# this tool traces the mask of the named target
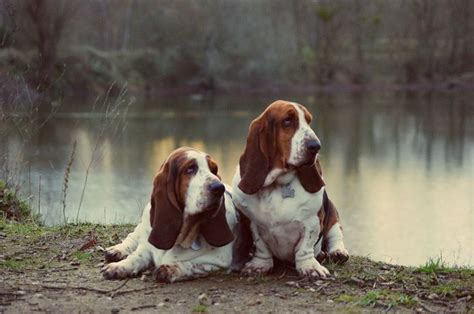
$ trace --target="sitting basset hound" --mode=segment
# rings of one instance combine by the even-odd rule
[[[341,263],[345,262],[349,256],[343,242],[342,230],[337,210],[327,195],[318,156],[321,145],[319,139],[309,125],[313,117],[303,105],[280,100],[273,103],[258,117],[251,123],[244,152],[240,158],[239,165],[233,178],[233,196],[235,205],[250,221],[250,227],[255,247],[255,252],[251,260],[246,263],[243,272],[247,274],[259,274],[269,272],[273,266],[273,256],[283,261],[295,263],[296,269],[301,276],[312,277],[326,277],[330,272],[314,258],[325,252],[332,261]]]
[[[232,248],[237,222],[236,213],[230,193],[220,179],[217,164],[206,154],[191,148],[184,147],[173,151],[161,167],[154,180],[151,202],[144,209],[141,220],[133,232],[121,243],[106,249],[105,258],[107,263],[102,270],[105,279],[118,279],[137,275],[144,270],[155,267],[154,278],[159,281],[170,282],[186,280],[204,276],[213,271],[230,267],[232,259]]]

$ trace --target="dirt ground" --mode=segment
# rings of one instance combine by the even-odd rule
[[[331,279],[310,281],[298,278],[292,267],[280,265],[271,275],[257,278],[249,278],[234,274],[218,273],[203,279],[179,283],[165,284],[154,282],[148,273],[141,277],[119,281],[107,281],[101,277],[100,268],[103,263],[103,248],[116,243],[132,230],[132,226],[69,225],[62,227],[38,227],[34,225],[14,224],[0,220],[0,313],[48,312],[79,312],[83,313],[108,312],[185,312],[294,312],[375,311],[390,310],[399,312],[416,311],[473,311],[474,270],[465,268],[447,268],[440,264],[432,263],[420,268],[405,267],[374,262],[362,257],[352,257],[345,266],[326,264],[332,275]]]

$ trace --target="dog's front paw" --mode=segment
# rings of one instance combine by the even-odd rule
[[[164,264],[154,270],[153,276],[156,281],[163,282],[167,282],[169,283],[177,281],[184,277],[183,273],[181,269],[178,265],[172,264]]]
[[[109,280],[118,279],[124,279],[124,278],[136,276],[137,275],[119,263],[112,263],[105,265],[101,270],[104,278]]]
[[[117,250],[116,246],[112,246],[112,247],[107,248],[104,253],[104,256],[106,263],[118,262],[125,259],[127,256],[127,255],[118,249]]]
[[[266,259],[262,259],[254,257],[253,259],[246,263],[243,269],[242,270],[242,274],[246,275],[247,276],[256,276],[265,274],[271,271],[273,267],[273,260],[272,258]]]
[[[340,249],[337,249],[330,252],[329,252],[328,256],[330,261],[337,264],[344,264],[349,259],[349,255],[348,251],[344,248]]]
[[[298,263],[297,262],[296,268],[300,276],[304,277],[315,278],[325,278],[330,275],[329,271],[323,266],[314,258],[310,258]]]

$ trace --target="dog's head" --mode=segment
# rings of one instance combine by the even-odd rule
[[[233,235],[227,223],[225,211],[225,200],[224,196],[225,188],[218,175],[218,166],[212,158],[204,153],[190,148],[179,148],[171,153],[160,169],[154,180],[151,202],[150,220],[152,228],[149,238],[149,242],[159,249],[169,249],[178,244],[186,248],[190,247],[198,234],[202,234],[207,242],[216,247],[223,246],[233,241]]]
[[[245,193],[253,194],[262,188],[269,173],[273,170],[279,169],[283,171],[295,170],[305,189],[313,193],[319,190],[324,184],[316,157],[321,147],[319,139],[309,125],[312,119],[312,115],[304,106],[291,102],[279,100],[268,106],[264,112],[251,123],[244,152],[240,159],[240,168],[241,180],[238,187]]]

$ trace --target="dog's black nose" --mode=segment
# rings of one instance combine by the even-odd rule
[[[306,148],[311,152],[316,153],[320,150],[321,146],[320,142],[317,140],[307,140],[305,144],[306,144]]]
[[[210,192],[214,194],[219,195],[223,194],[225,190],[225,186],[221,182],[217,181],[210,183],[209,188]]]

